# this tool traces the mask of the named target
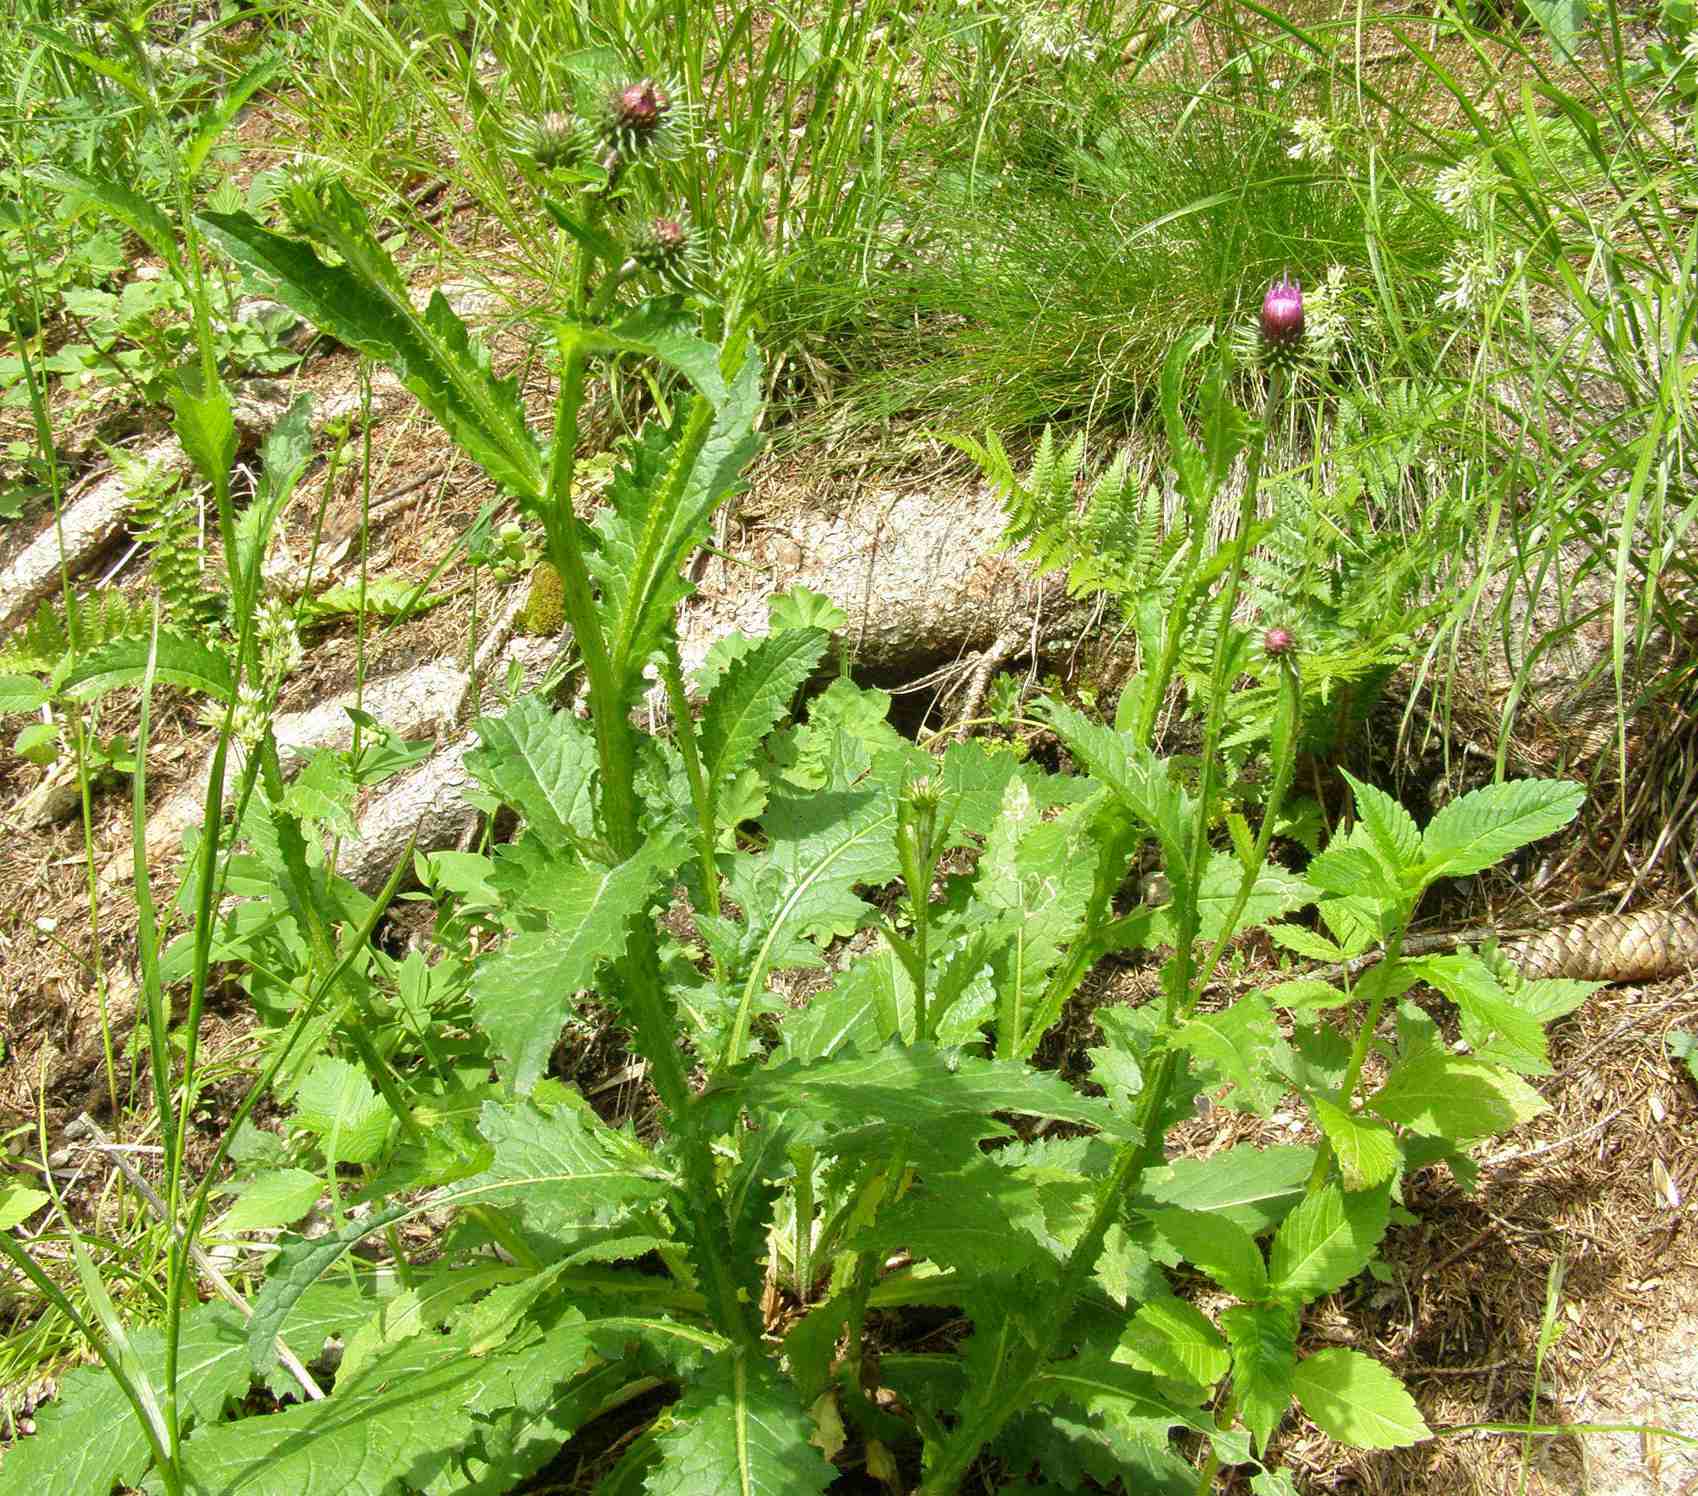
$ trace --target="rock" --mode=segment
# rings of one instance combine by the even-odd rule
[[[455,724],[472,678],[464,671],[438,661],[367,686],[357,705],[384,725],[407,738],[436,735]],[[298,770],[313,751],[324,748],[345,749],[353,742],[353,723],[346,710],[356,705],[355,693],[350,692],[306,710],[279,716],[273,724],[281,766],[286,776]],[[213,753],[209,751],[193,775],[148,820],[146,839],[150,859],[174,845],[188,827],[203,824]],[[239,781],[245,759],[238,745],[232,744],[226,768],[225,794]]]
[[[124,522],[136,487],[189,475],[192,465],[178,442],[174,439],[150,445],[131,460],[128,473],[112,471],[97,479],[66,507],[57,525],[50,520],[36,538],[0,576],[0,634],[16,626],[60,586],[61,562],[74,578],[107,546]],[[248,381],[237,390],[234,403],[238,426],[259,437],[269,432],[287,408],[281,388],[264,381]],[[370,411],[375,422],[387,418],[410,396],[391,374],[373,379]],[[359,418],[362,403],[357,392],[313,409],[314,435],[333,423]]]

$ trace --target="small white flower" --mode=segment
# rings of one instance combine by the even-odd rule
[[[277,598],[268,598],[261,604],[256,616],[256,636],[260,651],[261,667],[268,681],[278,683],[299,666],[305,655],[297,629],[293,610]]]
[[[1483,225],[1495,194],[1496,172],[1486,157],[1477,155],[1438,172],[1434,185],[1434,198],[1440,207],[1457,218],[1466,228],[1477,229]]]
[[[1436,298],[1439,306],[1461,313],[1470,313],[1478,307],[1498,277],[1500,268],[1494,259],[1483,253],[1463,251],[1458,253],[1440,272],[1447,288]]]
[[[1304,116],[1297,118],[1291,125],[1292,132],[1296,138],[1295,143],[1287,149],[1286,155],[1293,160],[1311,160],[1319,163],[1331,160],[1335,153],[1335,145],[1330,126],[1319,119]]]

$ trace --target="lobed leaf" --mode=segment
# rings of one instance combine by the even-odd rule
[[[1421,1055],[1396,1065],[1380,1088],[1367,1099],[1367,1106],[1381,1116],[1421,1134],[1463,1141],[1487,1137],[1512,1128],[1547,1109],[1547,1105],[1533,1088],[1509,1071],[1477,1059],[1440,1052]]]
[[[1522,780],[1487,786],[1469,793],[1445,806],[1426,827],[1422,839],[1423,873],[1428,882],[1443,876],[1458,877],[1481,872],[1520,848],[1562,829],[1574,818],[1585,799],[1585,786],[1571,781]]]
[[[590,987],[601,964],[624,953],[632,919],[644,911],[658,883],[682,862],[685,844],[658,833],[630,858],[616,866],[580,866],[564,858],[545,865],[546,876],[533,877],[522,893],[525,904],[540,917],[541,928],[524,928],[503,949],[479,962],[469,990],[473,1009],[517,1092],[526,1092],[541,1078],[577,991]]]
[[[811,1442],[813,1427],[794,1390],[764,1358],[738,1347],[718,1353],[667,1413],[668,1428],[657,1439],[661,1459],[645,1478],[644,1489],[652,1496],[813,1496],[825,1491],[837,1473]]]

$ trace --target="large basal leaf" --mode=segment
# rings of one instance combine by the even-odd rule
[[[740,1349],[729,1349],[716,1356],[667,1413],[669,1428],[659,1436],[660,1461],[648,1474],[644,1488],[652,1496],[809,1496],[824,1492],[837,1473],[810,1441],[814,1428],[795,1392],[766,1359]]]
[[[657,1199],[677,1182],[634,1137],[605,1126],[583,1102],[563,1103],[548,1110],[526,1101],[508,1105],[485,1103],[478,1130],[494,1146],[495,1157],[487,1170],[450,1188],[450,1199],[468,1204],[496,1203],[513,1210],[527,1227],[566,1246],[572,1236],[607,1224],[631,1205]]]
[[[581,1316],[569,1311],[547,1332],[534,1330],[496,1355],[472,1356],[464,1334],[412,1336],[379,1353],[356,1375],[338,1383],[331,1397],[202,1431],[184,1445],[184,1462],[192,1491],[223,1496],[398,1496],[399,1492],[430,1489],[456,1469],[460,1452],[484,1423],[484,1415],[534,1397],[539,1387],[566,1382],[591,1363],[590,1336]]]
[[[796,1128],[796,1141],[813,1142],[837,1154],[860,1154],[889,1147],[898,1131],[907,1133],[914,1157],[959,1163],[984,1138],[1008,1136],[1010,1129],[992,1114],[1002,1112],[1053,1118],[1117,1134],[1125,1125],[1104,1100],[1082,1096],[1052,1073],[1038,1071],[1016,1062],[990,1061],[925,1045],[894,1044],[872,1055],[846,1054],[811,1064],[789,1061],[724,1082],[711,1093],[711,1099],[728,1110],[740,1106],[766,1114],[785,1113],[785,1126]]]
[[[1335,1347],[1315,1354],[1297,1363],[1293,1387],[1306,1414],[1330,1437],[1358,1448],[1378,1449],[1404,1447],[1431,1436],[1431,1432],[1405,1387],[1386,1367],[1362,1353]]]
[[[1427,826],[1421,839],[1425,879],[1466,876],[1485,870],[1520,848],[1562,829],[1574,818],[1585,799],[1585,786],[1569,781],[1524,780],[1482,787],[1446,805]]]
[[[224,704],[230,700],[232,688],[231,663],[224,653],[196,640],[162,630],[157,637],[156,680],[205,695]],[[117,688],[140,684],[146,672],[150,649],[148,638],[113,640],[89,650],[66,675],[61,686],[77,699],[89,700]]]
[[[1000,940],[995,966],[998,991],[999,1053],[1022,1059],[1033,1053],[1058,1014],[1060,1002],[1048,1006],[1041,1001],[1049,975],[1082,925],[1093,888],[1095,872],[1087,849],[1080,845],[1078,826],[1067,821],[1047,821],[1025,782],[1013,777],[1006,788],[1000,816],[992,826],[978,869],[970,917],[993,920]]]
[[[1263,1450],[1290,1404],[1293,1393],[1293,1374],[1296,1361],[1297,1310],[1287,1304],[1238,1305],[1223,1311],[1219,1320],[1231,1350],[1233,1386],[1241,1418],[1254,1437],[1256,1449]]]
[[[1534,1089],[1510,1071],[1477,1059],[1441,1053],[1423,1055],[1395,1066],[1383,1085],[1367,1099],[1367,1107],[1379,1115],[1421,1134],[1462,1141],[1486,1138],[1518,1125],[1548,1108]]]
[[[1305,1304],[1342,1286],[1368,1266],[1389,1220],[1389,1189],[1383,1188],[1346,1194],[1333,1184],[1305,1198],[1287,1217],[1276,1234],[1268,1257],[1272,1293]]]
[[[130,1403],[103,1366],[74,1368],[63,1377],[57,1396],[36,1412],[37,1433],[14,1443],[0,1461],[0,1492],[7,1496],[105,1496],[115,1484],[138,1485],[150,1461],[150,1450]],[[186,1417],[199,1424],[217,1421],[228,1403],[245,1395],[251,1383],[247,1334],[236,1312],[218,1303],[191,1311],[184,1324],[179,1349],[179,1400]],[[346,1334],[371,1314],[378,1301],[370,1291],[338,1284],[317,1286],[297,1304],[284,1329],[293,1350],[307,1362],[316,1359],[329,1336]],[[156,1387],[164,1383],[164,1345],[162,1331],[145,1327],[130,1334],[143,1369]]]
[[[1247,1143],[1232,1146],[1206,1158],[1183,1158],[1145,1172],[1135,1206],[1146,1211],[1164,1206],[1221,1216],[1255,1236],[1279,1223],[1303,1196],[1315,1161],[1315,1149],[1302,1145],[1278,1145],[1263,1149]]]
[[[757,747],[788,710],[797,690],[816,668],[829,642],[829,636],[820,629],[797,629],[770,635],[730,665],[716,685],[700,720],[700,739],[704,773],[716,801],[752,758]]]
[[[422,317],[413,310],[404,282],[373,235],[363,210],[342,185],[332,182],[314,203],[303,197],[297,206],[346,263],[327,265],[308,244],[270,232],[246,214],[204,213],[197,219],[208,236],[232,258],[271,279],[278,298],[326,334],[391,367],[455,442],[491,476],[530,502],[540,501],[547,480],[540,450],[526,422],[516,383],[492,376],[486,354],[473,344],[465,327],[438,292]]]
[[[527,1092],[542,1075],[576,993],[592,985],[599,964],[624,952],[632,918],[643,913],[657,884],[683,860],[683,844],[657,834],[628,860],[613,867],[578,865],[564,858],[527,884],[522,897],[540,925],[522,929],[503,949],[479,963],[469,991],[475,1013],[517,1091]]]
[[[560,851],[593,832],[593,791],[596,769],[596,751],[590,728],[569,711],[552,711],[538,696],[524,695],[499,718],[480,718],[475,725],[481,746],[465,755],[465,767],[487,790],[523,816],[525,823],[551,850]]]
[[[888,796],[872,791],[861,793],[823,793],[804,798],[775,795],[761,823],[769,839],[766,855],[739,864],[740,876],[733,881],[730,895],[742,905],[749,948],[742,973],[742,988],[719,1062],[727,1067],[741,1057],[748,1039],[749,1025],[770,971],[784,965],[817,964],[818,958],[803,942],[809,938],[824,940],[854,932],[870,913],[870,906],[853,891],[860,886],[876,886],[894,879],[899,870],[894,841],[895,805]]]

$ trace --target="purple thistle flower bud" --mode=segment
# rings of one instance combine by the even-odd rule
[[[1263,637],[1263,651],[1267,656],[1276,658],[1289,654],[1295,647],[1294,637],[1288,629],[1280,626],[1275,626],[1267,629]]]
[[[1283,275],[1267,290],[1260,318],[1260,331],[1265,344],[1270,349],[1285,349],[1293,347],[1301,341],[1304,331],[1304,306],[1300,284]]]
[[[651,78],[617,88],[610,99],[606,128],[608,137],[632,154],[638,154],[658,136],[672,107],[668,92]]]

